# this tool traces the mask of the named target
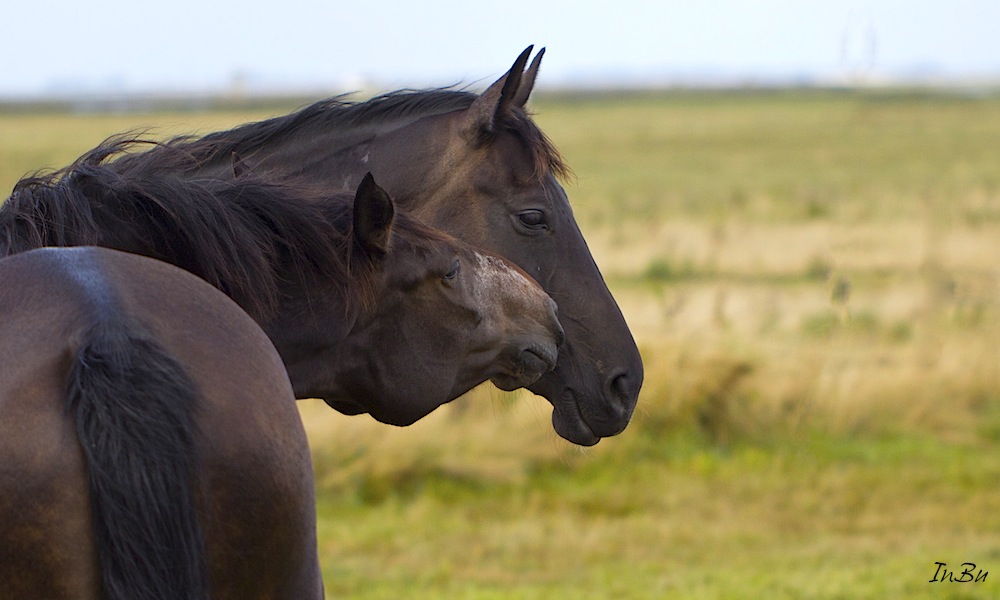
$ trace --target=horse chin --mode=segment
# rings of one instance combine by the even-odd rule
[[[348,400],[323,398],[324,402],[333,409],[345,415],[352,416],[369,412],[368,409],[358,403]]]
[[[513,391],[523,386],[519,385],[516,378],[509,375],[501,374],[497,374],[489,380],[498,388],[504,391]]]
[[[561,437],[574,444],[581,446],[592,446],[597,444],[602,438],[594,433],[590,426],[584,419],[581,413],[574,392],[565,388],[558,398],[548,398],[553,405],[552,424],[555,431]],[[535,381],[524,383],[514,376],[499,374],[490,379],[496,387],[506,391],[512,391],[521,387],[526,387]],[[530,390],[541,395],[541,390]],[[540,379],[540,374],[536,379]]]
[[[566,389],[557,403],[553,401],[552,425],[557,434],[569,441],[580,446],[592,446],[598,443],[602,438],[596,435],[584,419],[572,390]]]

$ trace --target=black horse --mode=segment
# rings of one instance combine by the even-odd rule
[[[570,171],[556,149],[525,110],[545,51],[540,51],[526,70],[530,47],[519,56],[509,71],[479,95],[451,89],[393,92],[358,104],[335,99],[319,102],[288,115],[198,137],[177,138],[166,146],[116,161],[114,167],[124,173],[177,172],[193,177],[229,175],[234,152],[252,168],[301,176],[330,190],[350,190],[370,171],[400,205],[427,224],[443,229],[475,246],[511,260],[538,281],[558,305],[566,337],[555,369],[527,387],[553,403],[553,425],[559,434],[575,443],[589,445],[623,430],[631,418],[643,378],[643,366],[635,342],[586,245],[560,181]]]

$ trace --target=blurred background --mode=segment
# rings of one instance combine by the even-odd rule
[[[178,0],[154,7],[120,0],[81,3],[62,0],[40,0],[6,5],[0,27],[5,42],[0,97],[18,97],[143,94],[245,94],[388,89],[478,83],[503,72],[507,58],[531,43],[552,48],[540,86],[544,89],[567,87],[615,87],[801,85],[897,81],[928,83],[994,81],[1000,71],[1000,43],[994,26],[1000,19],[1000,6],[987,0],[848,0],[843,2],[782,0],[693,2],[642,0],[509,1],[496,5],[449,0],[420,4],[396,0],[373,3],[289,0],[284,2]]]
[[[316,465],[322,559],[330,598],[995,598],[1000,592],[1000,268],[1000,4],[983,1],[540,2],[472,3],[175,2],[166,4],[37,2],[5,6],[0,30],[6,51],[0,61],[0,188],[7,190],[28,171],[63,166],[113,133],[143,127],[158,136],[209,131],[279,114],[332,94],[455,85],[479,91],[502,74],[527,44],[548,48],[530,109],[576,172],[565,184],[584,235],[641,348],[647,376],[634,421],[625,432],[590,449],[575,448],[552,433],[548,403],[525,392],[506,394],[486,385],[407,429],[341,416],[310,400],[301,403]],[[977,582],[958,582],[968,570],[995,574]],[[938,562],[954,574],[943,583]]]

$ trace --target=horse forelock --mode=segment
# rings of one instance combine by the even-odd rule
[[[542,130],[536,124],[528,112],[520,109],[516,109],[504,120],[504,126],[512,133],[522,141],[532,155],[534,166],[534,178],[540,182],[547,175],[551,174],[561,181],[572,177],[572,171],[554,144]]]

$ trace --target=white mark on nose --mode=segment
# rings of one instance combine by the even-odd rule
[[[481,254],[476,251],[475,255],[480,276],[476,282],[473,293],[477,304],[482,308],[486,304],[491,304],[499,310],[503,304],[511,303],[519,307],[529,306],[533,308],[544,301],[545,295],[539,286],[498,257]]]

